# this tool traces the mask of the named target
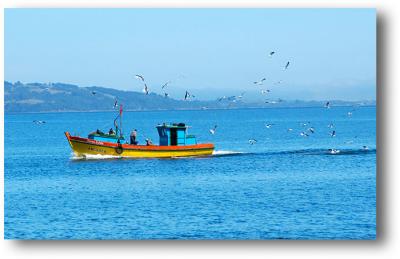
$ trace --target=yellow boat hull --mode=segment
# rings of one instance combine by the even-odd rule
[[[75,155],[79,157],[89,155],[99,155],[123,157],[142,158],[157,158],[180,157],[203,156],[207,156],[212,154],[214,149],[214,144],[202,144],[187,146],[148,146],[138,145],[120,144],[104,142],[71,136],[67,131],[65,134],[72,149]]]

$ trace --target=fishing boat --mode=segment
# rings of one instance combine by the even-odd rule
[[[119,114],[114,121],[115,130],[105,133],[99,130],[89,133],[88,137],[73,136],[68,132],[64,133],[75,155],[79,157],[84,157],[88,155],[100,155],[121,157],[144,158],[158,158],[179,157],[202,156],[212,155],[215,146],[212,143],[198,144],[194,135],[188,134],[188,126],[183,123],[164,123],[156,126],[159,137],[159,141],[158,145],[154,145],[148,142],[146,145],[140,145],[131,141],[128,143],[125,139],[122,132],[122,107],[121,105]],[[119,118],[120,124],[116,123]]]

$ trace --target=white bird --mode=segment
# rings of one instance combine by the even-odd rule
[[[331,137],[335,137],[336,135],[336,131],[334,130],[330,133]]]
[[[261,94],[263,95],[268,93],[271,91],[268,89],[264,90],[261,90]]]
[[[269,124],[265,123],[265,127],[269,129],[270,128],[275,124]]]
[[[294,130],[292,128],[288,128],[287,131],[289,131],[289,132]]]
[[[44,124],[47,122],[40,120],[34,120],[33,122],[37,124]]]
[[[263,83],[266,79],[267,78],[264,78],[259,81],[254,82],[255,85],[262,85]]]
[[[93,91],[91,92],[93,96],[94,95],[96,94],[96,91]]]
[[[147,95],[149,94],[149,90],[146,84],[145,82],[144,87],[142,91]]]
[[[328,149],[328,152],[331,154],[336,154],[340,153],[340,150],[334,149]]]
[[[300,136],[307,137],[310,135],[306,134],[308,133],[302,132],[301,131]]]
[[[307,131],[311,131],[309,132],[313,133],[315,132],[315,129],[312,127],[311,127],[307,129],[309,130]]]
[[[224,96],[219,98],[218,97],[218,101],[221,101],[226,99],[228,97]]]
[[[162,87],[163,90],[167,85],[171,83],[173,81],[169,81],[165,83]]]
[[[364,145],[363,148],[363,150],[368,150],[369,149],[368,146]]]
[[[258,140],[253,139],[249,139],[248,141],[250,145],[252,145],[258,142],[256,141]]]
[[[328,100],[325,105],[325,108],[329,109],[330,107],[330,102]]]
[[[214,128],[210,129],[209,131],[213,136],[216,132],[217,124],[216,126],[215,124]]]
[[[142,80],[144,83],[145,80],[143,76],[139,75],[135,75],[136,78]]]
[[[327,126],[332,129],[333,128],[336,126],[332,123],[331,123]]]
[[[275,51],[271,51],[269,54],[269,57],[272,57],[275,53]]]
[[[243,96],[245,93],[246,92],[242,92],[238,97],[237,95],[237,99],[239,99],[243,98]]]
[[[164,93],[164,97],[167,98],[168,98],[169,94],[168,93]]]
[[[284,69],[286,69],[284,70],[288,69],[290,63],[289,60],[286,64]]]
[[[184,97],[184,100],[186,100],[190,98],[191,96],[189,92],[187,90]]]
[[[352,112],[348,112],[347,115],[349,117],[351,117],[353,113]]]
[[[113,106],[114,110],[117,106],[118,108],[118,103],[117,105],[118,101],[116,99],[115,102]]]

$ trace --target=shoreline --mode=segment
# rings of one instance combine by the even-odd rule
[[[325,108],[318,106],[290,106],[284,107],[270,106],[268,107],[249,107],[227,108],[223,108],[191,109],[158,109],[140,110],[136,110],[128,109],[123,112],[159,112],[166,111],[164,112],[172,111],[170,112],[177,111],[197,111],[220,110],[240,110],[263,109],[297,109],[302,108],[300,109],[315,108]],[[108,112],[113,113],[118,110],[88,110],[84,111],[70,110],[65,110],[63,111],[46,111],[24,112],[8,112],[4,111],[4,115],[32,114],[44,114],[49,113],[47,114],[64,113],[104,113]],[[354,105],[345,105],[331,106],[332,108],[339,107],[353,107]],[[376,103],[375,105],[362,105],[358,107],[376,107]]]

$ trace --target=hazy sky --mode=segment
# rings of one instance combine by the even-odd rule
[[[271,98],[318,100],[335,99],[352,100],[375,99],[376,75],[376,13],[374,9],[5,9],[5,80],[28,82],[62,82],[76,84],[80,86],[103,86],[126,90],[142,91],[141,82],[133,77],[137,73],[145,77],[151,90],[161,93],[161,85],[170,80],[174,81],[168,87],[172,97],[182,98],[186,88],[200,99],[214,99],[222,95],[234,95],[244,91],[253,98],[260,95],[261,86],[254,86],[253,82],[266,76],[265,87],[272,89]],[[283,69],[287,61],[292,62],[287,70]],[[272,58],[267,57],[270,51],[277,52]],[[279,86],[273,84],[283,79]]]

